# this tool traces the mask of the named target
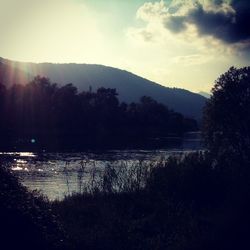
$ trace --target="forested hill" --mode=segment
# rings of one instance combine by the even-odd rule
[[[9,86],[15,83],[18,84],[24,84],[30,81],[33,77],[33,76],[26,72],[18,68],[14,67],[11,65],[3,63],[0,57],[0,83],[5,84],[3,85]]]
[[[0,58],[0,68],[8,66],[8,71],[10,75],[6,77],[3,83],[10,84],[11,79],[14,79],[12,83],[17,83],[19,78],[21,83],[26,79],[32,80],[34,76],[38,75],[45,76],[51,79],[52,82],[56,82],[62,84],[72,83],[77,87],[79,91],[87,90],[91,87],[94,91],[101,87],[110,88],[115,88],[119,94],[119,99],[128,103],[132,102],[136,102],[143,96],[149,96],[161,103],[165,104],[170,108],[187,116],[200,119],[202,114],[202,109],[205,103],[206,98],[202,96],[183,89],[165,87],[129,72],[115,68],[100,65],[82,64],[61,64],[41,63],[37,64],[33,63],[26,63],[16,62]]]

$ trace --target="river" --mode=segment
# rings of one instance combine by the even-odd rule
[[[193,134],[190,133],[185,136],[183,141],[179,147],[171,148],[166,148],[154,150],[112,150],[101,152],[86,152],[56,153],[42,152],[38,153],[32,152],[0,152],[0,161],[10,169],[28,189],[40,191],[43,195],[47,196],[50,200],[61,199],[67,195],[81,190],[83,184],[86,184],[93,170],[101,172],[108,165],[112,165],[117,167],[126,165],[130,166],[138,164],[142,162],[146,163],[164,161],[170,156],[179,156],[184,154],[202,149],[200,137],[197,137],[197,133]],[[81,182],[79,182],[79,174],[81,174]]]

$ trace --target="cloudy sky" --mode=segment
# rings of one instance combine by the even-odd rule
[[[231,66],[240,67],[250,65],[250,0],[244,0],[108,0],[0,0],[0,28],[1,36],[0,57],[21,61],[36,62],[51,62],[62,63],[66,62],[102,64],[116,67],[127,70],[166,86],[185,88],[196,92],[201,91],[209,91],[217,77]]]

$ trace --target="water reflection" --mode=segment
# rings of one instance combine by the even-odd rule
[[[36,155],[35,153],[31,152],[0,152],[0,155],[6,155],[4,156],[8,155],[13,156],[28,157],[35,157]]]
[[[35,157],[36,155],[34,153],[30,152],[21,152],[19,153],[20,157]]]
[[[81,191],[83,187],[88,181],[93,174],[101,173],[107,165],[122,166],[126,165],[131,166],[142,161],[147,164],[153,161],[159,161],[166,160],[169,155],[178,155],[183,154],[183,151],[174,150],[170,151],[162,150],[154,150],[150,151],[142,150],[132,150],[130,151],[108,151],[104,153],[93,152],[85,153],[44,153],[40,154],[24,152],[26,153],[1,153],[0,158],[3,162],[5,159],[5,165],[7,165],[26,187],[32,190],[40,190],[43,194],[47,195],[49,199],[60,199],[69,193]],[[95,173],[92,172],[94,168]]]
[[[118,167],[126,165],[131,166],[142,161],[146,164],[159,161],[165,161],[170,155],[174,156],[177,155],[179,156],[202,148],[197,138],[192,139],[192,135],[187,136],[187,137],[183,147],[178,149],[146,150],[117,150],[102,152],[59,153],[52,153],[16,152],[0,152],[0,163],[5,165],[11,169],[15,175],[19,177],[20,181],[31,190],[40,190],[43,194],[47,195],[49,199],[60,199],[69,193],[81,191],[83,187],[88,181],[93,174],[101,173],[110,164]]]

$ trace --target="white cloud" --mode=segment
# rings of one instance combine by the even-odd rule
[[[180,30],[176,33],[168,27],[167,21],[173,18],[181,18],[197,7],[195,3],[203,4],[205,10],[216,13],[222,13],[228,15],[233,15],[233,10],[226,1],[218,7],[215,3],[211,1],[176,0],[168,4],[163,1],[144,3],[138,10],[136,14],[137,24],[127,30],[127,36],[131,45],[135,47],[138,55],[147,54],[151,61],[146,66],[146,61],[141,62],[144,67],[145,71],[144,75],[155,81],[168,86],[173,86],[191,89],[195,91],[203,90],[209,91],[215,80],[222,72],[228,69],[232,64],[236,66],[242,66],[241,59],[237,58],[239,51],[237,46],[244,46],[236,44],[229,45],[209,34],[201,35],[195,23],[190,22],[186,22],[184,27],[172,27]]]
[[[146,21],[152,21],[159,20],[164,17],[168,14],[168,11],[164,2],[165,1],[159,1],[161,2],[157,2],[153,3],[149,2],[146,3],[138,9],[136,16],[139,19]]]
[[[244,44],[237,44],[229,45],[209,34],[201,36],[195,23],[189,22],[183,22],[182,18],[185,18],[185,15],[193,9],[198,8],[197,4],[203,4],[205,10],[214,12],[215,13],[222,12],[229,15],[235,12],[227,2],[225,2],[217,7],[213,1],[203,0],[196,1],[192,0],[182,1],[178,0],[174,0],[169,4],[167,4],[162,0],[158,2],[148,2],[142,5],[138,10],[136,16],[139,19],[144,21],[144,26],[130,27],[127,33],[131,41],[133,38],[135,43],[162,43],[162,49],[168,49],[171,47],[176,53],[180,52],[180,56],[188,51],[191,55],[194,54],[214,56],[218,57],[218,55],[232,55],[238,52],[235,48],[240,48],[240,46],[244,46]]]

